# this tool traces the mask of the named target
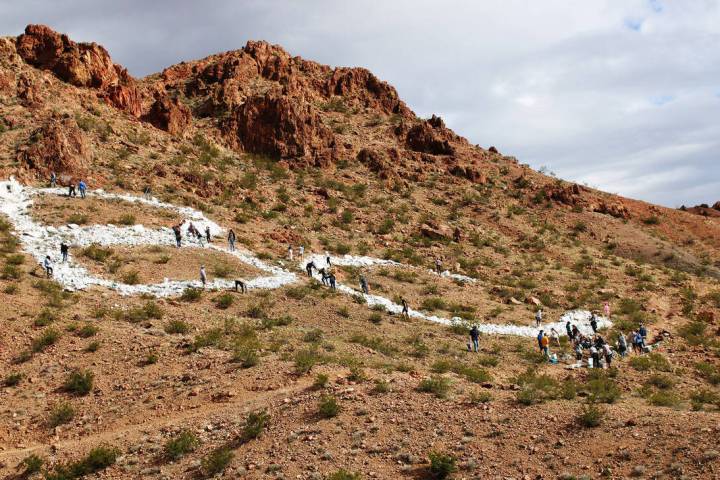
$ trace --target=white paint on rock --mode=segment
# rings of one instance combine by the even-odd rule
[[[65,189],[38,189],[21,185],[13,178],[0,182],[0,212],[9,218],[26,251],[41,264],[47,254],[54,260],[54,279],[70,290],[80,290],[95,286],[113,289],[124,295],[150,294],[159,297],[177,296],[189,287],[202,287],[201,281],[166,280],[157,284],[131,285],[94,276],[74,260],[72,252],[67,263],[58,262],[60,243],[65,242],[74,247],[83,247],[93,244],[121,246],[161,245],[175,246],[173,231],[166,227],[152,229],[139,225],[132,226],[98,225],[83,227],[72,225],[56,227],[38,224],[30,215],[33,195],[43,194],[64,195]],[[295,273],[279,267],[266,264],[251,253],[238,250],[231,251],[215,243],[204,244],[187,235],[187,226],[191,221],[201,232],[208,226],[213,236],[224,235],[224,229],[200,212],[189,207],[180,207],[151,198],[112,193],[96,190],[88,192],[88,196],[141,204],[174,211],[183,217],[183,247],[208,248],[230,255],[270,275],[246,280],[248,288],[276,289],[296,282],[298,277]],[[331,265],[367,268],[382,266],[412,268],[394,261],[364,256],[331,256]],[[542,325],[547,333],[552,327],[564,336],[566,322],[571,321],[584,333],[592,333],[588,322],[592,313],[582,310],[566,312],[557,322]],[[389,313],[400,314],[403,307],[382,296],[364,293],[347,285],[337,284],[337,291],[348,295],[364,297],[369,306],[382,305]],[[538,327],[477,323],[478,328],[482,333],[531,337],[538,335]],[[410,317],[448,325],[463,321],[457,317],[449,319],[410,309]],[[318,268],[327,267],[326,256],[318,254],[309,254],[298,265],[303,272],[308,262],[313,261]],[[234,280],[217,279],[207,283],[207,289],[217,290],[233,288]],[[472,278],[447,271],[440,273],[428,269],[433,274],[464,282],[476,282]],[[597,317],[599,328],[610,326],[612,322],[602,317]],[[320,276],[315,273],[314,278],[320,280]]]

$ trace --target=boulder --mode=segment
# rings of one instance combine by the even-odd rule
[[[400,99],[395,89],[387,83],[380,80],[368,70],[363,68],[336,68],[326,82],[326,92],[328,96],[336,95],[357,100],[366,107],[379,109],[388,114],[400,114],[407,117],[411,112]]]
[[[630,218],[630,213],[626,206],[622,205],[624,204],[616,203],[611,204],[604,202],[601,202],[593,208],[593,211],[604,214],[612,216],[618,218],[626,219]]]
[[[434,116],[430,119],[419,123],[410,128],[406,136],[406,143],[410,149],[419,152],[434,155],[454,155],[455,149],[450,143],[454,136],[445,126],[441,118]]]
[[[438,240],[452,240],[454,232],[449,226],[445,225],[438,225],[422,224],[420,227],[420,233],[424,236],[431,239]]]

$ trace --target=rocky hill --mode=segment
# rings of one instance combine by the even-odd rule
[[[139,195],[147,189],[165,204],[192,207],[216,224],[236,231],[239,245],[265,263],[248,267],[207,248],[174,249],[162,246],[71,246],[71,255],[90,271],[126,284],[158,283],[164,278],[195,279],[201,264],[212,278],[251,277],[262,267],[298,270],[286,257],[288,244],[313,253],[392,260],[406,267],[336,265],[338,281],[356,288],[359,273],[368,277],[370,290],[399,304],[400,296],[423,315],[462,319],[449,327],[363,304],[362,297],[337,294],[310,278],[275,290],[251,289],[248,294],[193,290],[181,297],[122,296],[108,287],[69,292],[44,277],[10,219],[2,221],[0,298],[7,307],[0,315],[0,360],[7,375],[0,390],[0,472],[9,477],[79,478],[100,469],[102,478],[193,478],[221,473],[226,478],[442,478],[442,466],[456,463],[456,478],[711,478],[718,473],[720,262],[720,219],[711,208],[668,209],[542,175],[492,147],[475,146],[446,127],[441,118],[419,119],[390,86],[363,68],[332,68],[291,55],[278,46],[251,41],[244,48],[173,66],[143,79],[133,78],[101,45],[76,42],[42,25],[29,25],[21,36],[0,38],[0,178],[15,177],[28,186],[46,186],[53,171],[63,186],[83,179],[92,190]],[[604,302],[611,304],[613,327],[601,333],[611,341],[644,323],[657,343],[652,354],[635,354],[603,372],[562,368],[575,357],[565,337],[554,349],[564,361],[554,366],[538,355],[534,338],[483,334],[480,354],[466,353],[467,327],[473,323],[534,326],[534,313],[540,305],[551,322],[570,310],[601,310]],[[106,224],[166,228],[180,221],[177,211],[105,197],[69,198],[46,192],[33,200],[31,217],[52,226]],[[438,258],[451,275],[431,275]]]

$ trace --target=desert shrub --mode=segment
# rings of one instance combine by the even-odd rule
[[[186,334],[189,330],[189,325],[185,321],[177,319],[169,320],[165,325],[164,329],[166,333],[171,334]]]
[[[151,365],[153,365],[157,363],[159,359],[158,355],[155,352],[151,352],[147,354],[142,362],[142,364],[146,366]]]
[[[34,325],[39,327],[43,326],[47,326],[54,322],[57,318],[57,314],[50,309],[44,308],[38,315],[34,321]]]
[[[421,305],[421,308],[428,311],[441,310],[446,308],[446,303],[442,298],[438,297],[431,297],[424,299]]]
[[[360,382],[366,380],[367,376],[364,370],[360,366],[356,365],[352,365],[350,368],[350,373],[348,377],[348,381]]]
[[[337,311],[338,315],[344,318],[348,318],[350,317],[350,313],[347,307],[343,306],[344,307],[340,307]]]
[[[36,338],[32,341],[31,348],[32,352],[38,353],[43,351],[50,346],[56,343],[60,337],[60,332],[53,328],[48,328],[42,332],[40,336]]]
[[[330,474],[326,478],[326,480],[362,480],[361,474],[357,473],[350,472],[344,469],[340,469]]]
[[[227,309],[232,305],[234,301],[234,297],[228,293],[224,293],[215,298],[215,304],[217,308],[222,309]]]
[[[642,222],[646,225],[657,225],[661,222],[660,221],[659,217],[653,215],[643,219]]]
[[[577,416],[577,421],[581,426],[589,428],[593,428],[599,426],[601,423],[604,415],[604,411],[600,407],[594,403],[591,402],[586,404],[582,407],[581,413]]]
[[[288,315],[284,315],[284,316],[273,318],[266,317],[261,319],[260,328],[267,330],[271,330],[273,328],[283,326],[288,326],[293,322],[294,318]]]
[[[233,273],[233,269],[229,265],[220,263],[213,266],[213,273],[216,277],[221,278],[227,278],[231,277]]]
[[[487,367],[494,367],[498,365],[499,364],[499,360],[497,357],[489,355],[480,355],[478,359],[478,363],[482,366]]]
[[[678,334],[686,340],[691,345],[710,345],[714,339],[706,334],[707,324],[701,321],[696,320],[688,323],[682,326],[678,329]]]
[[[257,350],[257,341],[237,341],[233,348],[233,352],[232,361],[239,363],[242,368],[250,368],[257,365],[260,360]]]
[[[329,381],[329,376],[326,374],[322,373],[318,373],[315,378],[315,380],[313,384],[313,387],[317,389],[321,389],[326,387]]]
[[[378,312],[373,312],[368,318],[369,321],[374,324],[380,324],[382,321],[382,316],[383,315]]]
[[[189,348],[191,352],[195,352],[202,348],[211,347],[218,347],[223,337],[223,329],[215,327],[204,331],[195,336],[195,338],[192,344]]]
[[[668,360],[660,354],[655,352],[653,352],[646,355],[636,356],[630,359],[630,365],[637,370],[642,371],[655,371],[670,372],[672,371],[672,367]]]
[[[3,385],[6,387],[12,387],[17,386],[20,382],[24,376],[20,373],[10,373],[5,377],[3,381]]]
[[[87,224],[88,220],[89,220],[87,215],[82,214],[78,213],[74,213],[70,215],[66,218],[66,223],[71,224],[82,225]]]
[[[15,265],[9,264],[5,264],[0,275],[1,278],[7,280],[19,280],[22,276],[22,270]]]
[[[184,290],[180,298],[182,300],[188,302],[195,302],[199,300],[202,296],[202,290],[198,288],[189,287]]]
[[[702,410],[705,404],[714,405],[720,409],[720,395],[716,392],[712,390],[706,389],[702,389],[692,393],[690,398],[692,405],[693,410]]]
[[[224,472],[234,457],[234,453],[229,447],[223,446],[212,451],[201,460],[201,472],[205,478],[210,478]]]
[[[452,474],[457,471],[456,460],[452,455],[438,452],[430,452],[429,457],[430,466],[429,469],[430,475],[433,479],[442,480],[447,478]]]
[[[76,334],[82,338],[88,338],[93,336],[97,334],[99,330],[97,326],[87,323],[81,327],[77,330]]]
[[[443,373],[451,371],[466,378],[468,380],[475,383],[482,383],[490,381],[491,378],[490,373],[483,369],[466,365],[460,361],[452,360],[438,360],[431,367],[434,372],[439,373]]]
[[[530,405],[538,403],[542,403],[547,400],[557,399],[561,393],[561,389],[559,383],[553,378],[547,375],[539,375],[533,370],[528,370],[514,381],[521,387],[516,396],[517,401],[524,405]]]
[[[648,403],[655,406],[670,407],[676,407],[680,405],[681,401],[680,397],[676,393],[672,391],[666,390],[659,390],[650,394],[647,398]]]
[[[23,459],[18,466],[18,470],[22,470],[22,478],[28,478],[35,474],[40,472],[42,468],[44,461],[41,457],[36,454],[32,454]]]
[[[429,378],[423,379],[418,386],[418,390],[425,393],[431,393],[438,398],[446,398],[450,392],[451,386],[451,381],[449,378],[439,375],[433,375]]]
[[[716,365],[706,362],[699,362],[695,364],[696,371],[706,380],[713,385],[720,385],[720,370]]]
[[[195,434],[188,430],[184,430],[173,438],[167,441],[164,447],[164,453],[165,457],[171,460],[176,460],[189,453],[195,450],[199,444],[199,440]]]
[[[392,345],[387,343],[380,337],[369,337],[363,334],[355,333],[348,339],[352,343],[356,343],[388,356],[392,356],[397,353],[397,349]]]
[[[256,304],[249,307],[245,314],[248,317],[254,319],[260,319],[265,318],[266,314],[263,306],[259,304]]]
[[[104,247],[98,244],[92,244],[86,247],[81,251],[82,255],[88,258],[97,262],[103,263],[110,257],[114,254],[113,249]]]
[[[92,449],[83,459],[70,463],[57,465],[52,472],[47,472],[45,476],[45,480],[67,480],[79,478],[94,473],[104,470],[114,464],[120,453],[118,449],[106,446],[102,446]]]
[[[320,361],[320,357],[316,349],[304,349],[296,352],[294,357],[295,371],[299,374],[306,374]]]
[[[577,395],[577,391],[578,387],[576,382],[571,378],[564,381],[560,387],[560,398],[567,400],[573,400]]]
[[[674,387],[675,383],[674,379],[667,375],[657,374],[649,376],[645,383],[649,387],[654,387],[661,390],[668,390]]]
[[[239,439],[241,443],[244,443],[254,439],[258,438],[267,427],[270,417],[266,411],[262,410],[263,411],[251,412],[247,418]]]
[[[135,225],[136,221],[136,219],[134,215],[130,214],[123,214],[114,222],[118,224],[128,226]]]
[[[340,406],[337,400],[334,396],[328,395],[323,395],[320,399],[318,405],[318,412],[321,417],[326,418],[331,418],[337,416],[340,411]]]
[[[68,423],[73,419],[75,415],[75,411],[73,407],[70,403],[64,402],[58,404],[54,406],[49,415],[48,420],[48,424],[50,428],[54,428],[60,425]]]
[[[493,398],[492,394],[487,391],[481,390],[479,391],[472,391],[469,395],[469,399],[470,403],[475,404],[482,404],[491,402]]]
[[[64,391],[78,395],[86,395],[92,390],[94,377],[93,373],[88,370],[83,371],[81,370],[75,370],[69,374],[63,386]]]
[[[92,341],[94,342],[90,342],[84,350],[84,351],[89,353],[96,352],[100,347],[100,342],[96,341]]]
[[[390,383],[383,379],[377,379],[374,383],[374,388],[373,386],[372,392],[378,394],[382,394],[390,392],[391,388],[390,387]]]
[[[137,270],[133,270],[127,272],[123,274],[122,279],[123,282],[129,285],[134,285],[138,284],[140,280],[139,277],[139,273]]]
[[[589,394],[589,400],[593,403],[605,403],[612,404],[620,398],[621,394],[620,388],[615,381],[603,375],[588,381],[586,388]]]
[[[316,343],[320,342],[323,338],[323,330],[316,328],[305,333],[303,337],[304,342],[312,343]]]

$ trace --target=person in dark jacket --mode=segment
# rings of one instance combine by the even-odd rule
[[[402,310],[401,315],[405,317],[407,319],[409,319],[409,307],[407,302],[405,298],[401,297]]]
[[[69,247],[66,243],[62,242],[60,246],[60,251],[62,258],[62,262],[67,262],[68,258],[69,251]]]
[[[480,333],[478,327],[477,329],[477,325],[473,325],[469,332],[470,337],[472,342],[474,352],[478,352],[479,348],[479,337]]]

